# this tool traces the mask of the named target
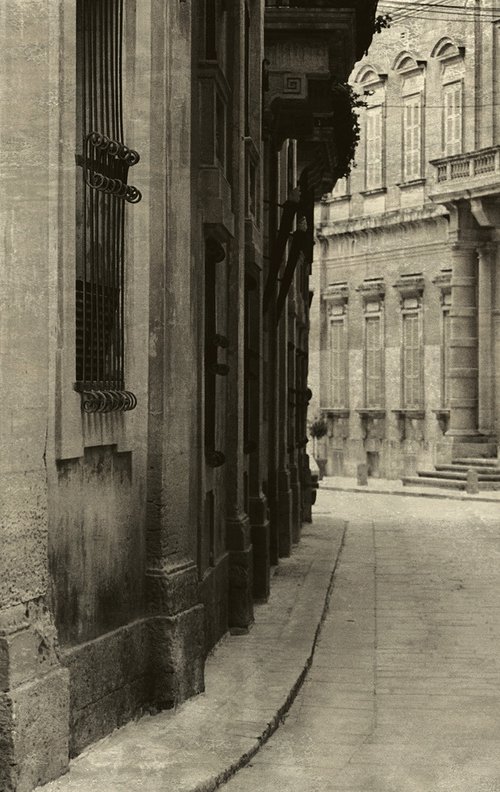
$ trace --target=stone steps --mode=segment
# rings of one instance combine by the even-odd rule
[[[433,478],[459,480],[467,481],[467,469],[457,470],[454,469],[443,471],[437,469],[432,471],[417,471],[417,476],[424,478]],[[500,470],[491,473],[489,472],[483,472],[476,469],[479,481],[500,481]]]
[[[466,482],[460,480],[444,479],[430,478],[424,479],[418,476],[410,476],[406,477],[402,477],[403,486],[422,486],[439,487],[445,489],[453,489],[464,490],[466,487]]]
[[[452,465],[462,465],[467,466],[467,468],[481,467],[483,466],[494,467],[498,467],[498,462],[496,457],[485,458],[465,457],[461,457],[459,458],[454,458],[452,461]]]

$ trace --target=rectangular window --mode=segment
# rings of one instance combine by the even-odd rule
[[[369,107],[366,111],[366,190],[375,189],[383,186],[383,108],[381,104],[377,106]]]
[[[420,333],[420,314],[417,312],[403,314],[403,408],[417,408],[422,406],[421,346]]]
[[[75,159],[81,169],[77,184],[76,328],[76,389],[82,393],[82,407],[87,412],[103,412],[134,409],[136,403],[135,396],[125,390],[124,354],[125,228],[127,203],[137,203],[141,197],[139,190],[127,183],[129,168],[139,161],[139,154],[124,144],[122,92],[123,34],[123,0],[79,0],[77,7],[77,119],[79,150]]]
[[[462,82],[455,82],[444,86],[443,91],[443,147],[445,155],[447,156],[462,153]]]
[[[403,172],[404,181],[410,181],[421,177],[422,157],[422,100],[420,94],[405,97],[403,109]]]
[[[346,381],[346,371],[347,367],[346,354],[345,324],[344,317],[330,321],[330,359],[331,387],[330,406],[337,408],[345,407],[347,404]]]
[[[383,363],[382,324],[380,315],[375,316],[367,316],[365,320],[365,393],[366,407],[375,408],[383,406]]]

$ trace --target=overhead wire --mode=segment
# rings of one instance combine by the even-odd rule
[[[460,21],[497,21],[500,17],[500,6],[493,6],[489,8],[483,8],[471,7],[466,5],[448,4],[441,2],[419,2],[415,0],[402,4],[400,0],[384,0],[379,5],[379,10],[389,14],[392,23],[414,18],[449,21],[451,18]]]

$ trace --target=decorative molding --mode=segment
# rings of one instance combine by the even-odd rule
[[[399,292],[402,308],[419,308],[421,305],[422,297],[425,286],[425,281],[422,273],[402,274],[392,286]],[[413,299],[418,303],[415,306],[405,305],[406,300],[410,300]]]
[[[391,410],[391,412],[401,417],[412,419],[418,419],[420,420],[425,418],[425,410],[422,408],[406,408],[402,407],[395,409]]]
[[[387,187],[383,186],[382,186],[374,188],[360,191],[360,194],[364,196],[364,197],[387,193]]]
[[[328,417],[333,419],[348,418],[350,415],[350,409],[346,407],[322,407],[320,411]]]
[[[403,51],[398,54],[393,63],[392,69],[403,76],[409,76],[422,71],[426,68],[427,61],[421,58],[415,53],[408,51]]]
[[[365,279],[356,289],[361,295],[366,307],[367,303],[375,302],[377,301],[380,303],[384,298],[386,289],[385,284],[382,278],[374,278],[372,279]]]
[[[348,302],[349,288],[346,282],[341,282],[328,285],[322,292],[322,299],[328,303],[329,312],[331,313],[331,308],[335,306],[343,309],[341,313],[344,313],[346,304]]]
[[[463,59],[465,55],[465,46],[455,44],[452,39],[447,36],[445,36],[438,41],[431,52],[431,57],[443,62],[451,61],[449,60]]]
[[[389,211],[366,217],[361,215],[347,219],[320,223],[321,232],[326,237],[354,234],[361,232],[376,232],[380,230],[384,232],[394,229],[398,231],[403,227],[413,226],[430,222],[439,222],[450,214],[444,205],[431,205],[417,208],[411,207]]]
[[[435,415],[443,435],[448,431],[450,418],[450,408],[439,408],[437,409],[433,409],[432,411]]]
[[[396,183],[396,185],[399,189],[403,190],[416,187],[425,185],[426,179],[421,177],[419,178],[404,182]]]
[[[382,419],[386,417],[386,412],[385,408],[376,408],[362,407],[355,410],[362,418],[365,417],[373,420]]]
[[[440,290],[441,294],[441,306],[449,306],[451,302],[451,285],[452,269],[442,269],[440,272],[432,281]]]

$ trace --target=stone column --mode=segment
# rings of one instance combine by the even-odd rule
[[[450,423],[447,436],[458,438],[471,438],[478,434],[477,416],[478,408],[478,344],[476,287],[477,257],[474,243],[465,241],[454,243],[451,248],[452,276],[451,278],[450,345],[449,379],[450,383]]]
[[[478,392],[479,399],[478,406],[478,427],[480,432],[485,435],[491,435],[493,431],[493,402],[494,366],[492,336],[493,278],[493,270],[495,262],[496,246],[491,243],[478,248],[479,267],[478,272]]]

